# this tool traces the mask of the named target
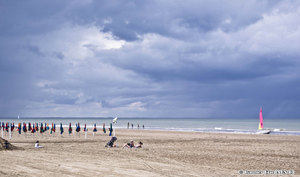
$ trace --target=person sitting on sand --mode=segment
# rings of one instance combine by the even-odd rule
[[[142,148],[143,143],[140,141],[139,144],[134,148]]]
[[[42,148],[44,147],[39,145],[39,141],[36,141],[35,146],[35,148]]]
[[[118,146],[114,145],[114,143],[117,139],[116,135],[115,137],[114,135],[109,142],[104,146],[107,147],[116,147]]]
[[[130,148],[134,148],[135,147],[133,139],[132,141],[131,139],[130,143],[124,144],[123,149],[125,147]]]
[[[5,140],[4,143],[3,147],[6,149],[10,148],[9,147],[9,144],[7,140]]]

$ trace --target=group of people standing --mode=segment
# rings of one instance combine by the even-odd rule
[[[128,121],[127,125],[127,129],[131,128],[130,127],[130,123]],[[134,125],[135,124],[131,123],[131,127],[133,130]],[[140,129],[140,125],[138,123],[137,125],[137,129]],[[145,127],[143,124],[142,126],[143,130]]]

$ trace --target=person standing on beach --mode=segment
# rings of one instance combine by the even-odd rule
[[[130,123],[128,121],[127,128],[128,130],[129,128]]]
[[[143,128],[144,130],[144,125],[142,126]]]
[[[132,130],[133,128],[133,124],[131,124]]]
[[[138,130],[140,126],[139,127],[139,123],[137,126],[138,126]]]

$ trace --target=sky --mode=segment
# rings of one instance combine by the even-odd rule
[[[125,1],[111,0],[53,0],[49,1],[39,0],[18,1],[14,0],[0,0],[0,117],[35,116],[52,116],[105,117],[109,116],[130,117],[164,117],[233,118],[251,118],[258,117],[261,106],[265,118],[300,118],[300,1],[286,0],[249,0],[245,1],[235,0],[189,0],[185,1],[173,0],[129,0]]]

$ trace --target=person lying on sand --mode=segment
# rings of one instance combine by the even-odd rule
[[[139,144],[134,148],[142,148],[143,143],[140,141]]]
[[[135,141],[131,140],[130,143],[125,144],[124,143],[123,148],[125,147],[130,148],[134,148],[135,147],[134,142]]]
[[[35,146],[35,148],[42,148],[44,147],[39,145],[39,141],[36,141]]]

